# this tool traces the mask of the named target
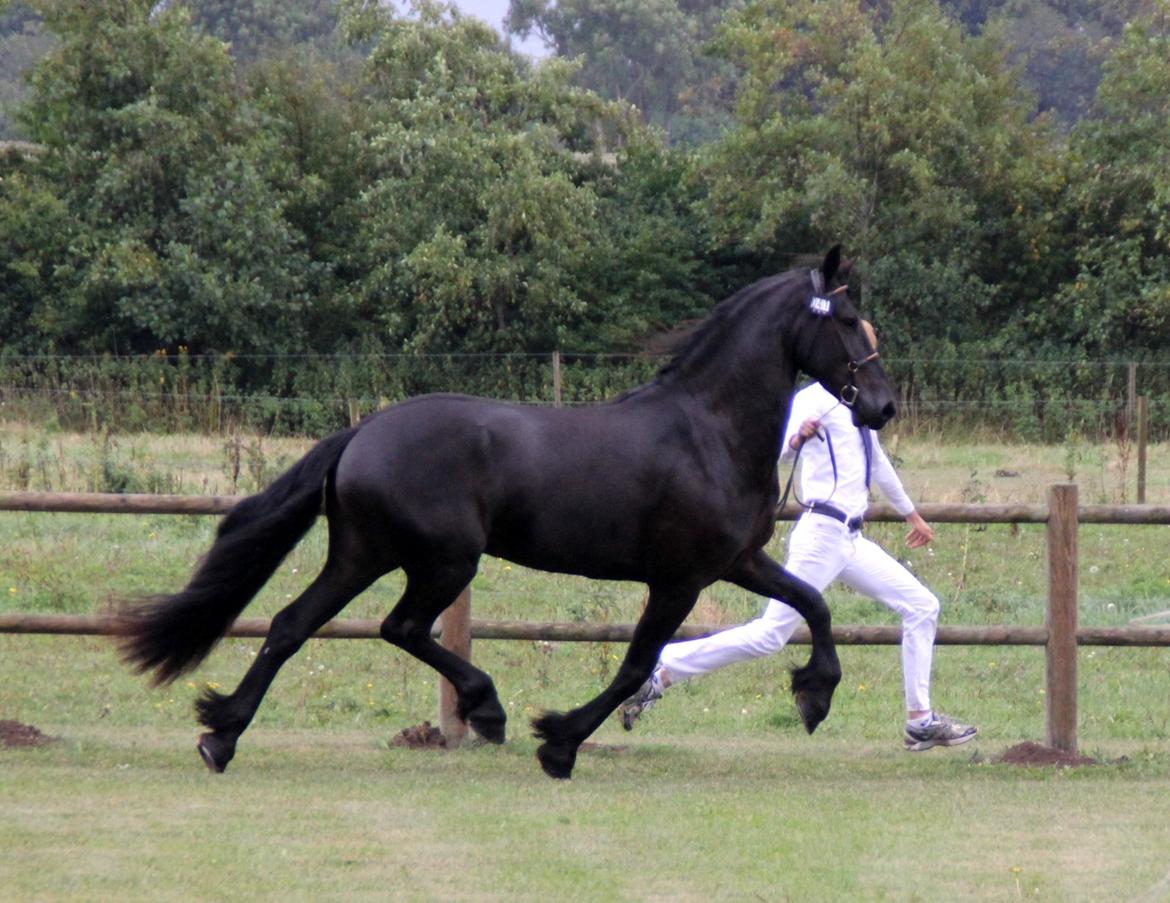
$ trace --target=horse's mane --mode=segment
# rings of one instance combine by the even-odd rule
[[[671,357],[648,382],[626,391],[613,400],[620,401],[671,380],[675,374],[680,373],[691,363],[704,355],[709,347],[719,343],[729,323],[736,318],[740,308],[747,304],[753,303],[760,297],[803,275],[808,270],[791,270],[762,279],[743,288],[719,303],[705,318],[683,323],[667,334],[661,346]]]
[[[710,348],[721,344],[724,331],[743,305],[756,302],[759,297],[804,274],[808,270],[789,270],[774,276],[765,277],[742,288],[716,305],[707,316],[700,319],[684,320],[672,330],[664,333],[647,349],[648,353],[666,353],[672,356],[649,380],[618,395],[612,401],[623,401],[673,379],[695,361],[704,357]]]

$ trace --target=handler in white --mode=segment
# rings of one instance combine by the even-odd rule
[[[905,542],[914,549],[933,541],[933,530],[915,510],[875,433],[854,427],[850,411],[816,382],[794,395],[780,461],[790,461],[800,452],[800,498],[810,510],[800,516],[790,534],[785,569],[822,592],[835,579],[887,606],[902,618],[903,630],[901,649],[907,714],[905,748],[912,751],[962,744],[976,737],[977,729],[932,712],[930,697],[932,657],[939,610],[939,600],[893,557],[861,533],[872,480],[911,527]],[[652,677],[619,709],[626,729],[674,683],[712,671],[729,664],[773,654],[786,644],[803,618],[792,608],[780,600],[771,600],[760,618],[705,638],[668,644]]]

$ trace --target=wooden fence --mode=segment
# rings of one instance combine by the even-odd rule
[[[1047,504],[1029,505],[922,504],[918,509],[928,521],[939,523],[1046,523],[1048,584],[1046,623],[1040,626],[940,626],[935,643],[943,645],[1043,645],[1046,655],[1046,735],[1049,746],[1072,753],[1077,750],[1077,648],[1081,645],[1170,647],[1170,627],[1079,628],[1078,623],[1077,535],[1079,523],[1148,525],[1170,524],[1170,506],[1079,506],[1076,484],[1058,484],[1049,488]],[[634,624],[497,621],[471,618],[471,593],[467,589],[444,615],[435,631],[443,645],[470,659],[472,639],[614,642],[629,642]],[[0,492],[0,511],[157,514],[223,514],[239,501],[238,497]],[[101,635],[114,633],[113,618],[101,615],[77,616],[0,613],[0,633],[21,633]],[[900,626],[834,626],[834,640],[841,645],[895,645],[901,642]],[[315,636],[322,638],[379,638],[380,620],[351,619],[330,621]],[[440,679],[440,727],[450,743],[459,743],[467,730],[454,714],[454,693],[448,682]],[[260,618],[239,618],[228,636],[265,637],[271,622]],[[716,625],[692,624],[679,629],[678,638],[702,637],[723,628]],[[871,521],[898,521],[902,518],[887,506],[874,506],[869,513]],[[777,514],[779,519],[791,520],[800,510],[792,507]],[[808,643],[808,630],[800,629],[791,641]]]

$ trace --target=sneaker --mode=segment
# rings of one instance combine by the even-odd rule
[[[644,712],[651,708],[658,699],[662,698],[664,691],[661,676],[661,668],[656,668],[652,674],[635,693],[619,706],[624,729],[628,731],[632,730],[635,722]]]
[[[905,729],[904,744],[907,751],[923,751],[936,746],[957,746],[974,739],[977,734],[976,726],[960,724],[941,714],[935,713],[927,726],[918,727],[907,724]]]

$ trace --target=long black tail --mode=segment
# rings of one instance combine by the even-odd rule
[[[195,667],[209,654],[234,621],[312,525],[321,510],[325,481],[359,427],[353,427],[322,440],[301,460],[261,492],[242,500],[220,523],[214,543],[199,564],[186,587],[180,593],[152,597],[122,606],[119,616],[118,643],[124,659],[139,673],[153,671],[152,682],[156,685],[168,683]]]

